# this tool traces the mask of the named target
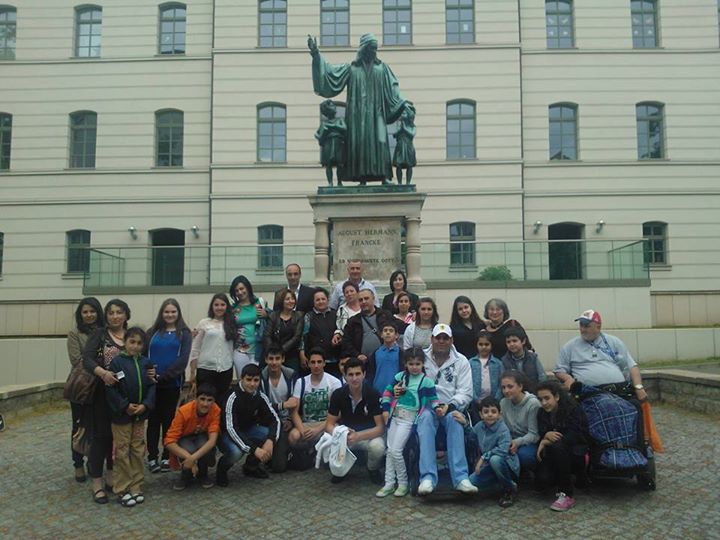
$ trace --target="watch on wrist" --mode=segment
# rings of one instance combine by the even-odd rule
[[[635,384],[634,387],[637,390],[643,390],[644,388],[643,384]]]

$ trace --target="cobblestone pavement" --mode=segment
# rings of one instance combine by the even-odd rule
[[[82,485],[74,482],[68,446],[69,410],[55,410],[13,423],[0,435],[0,538],[138,538],[150,535],[159,538],[309,538],[413,538],[458,539],[483,538],[524,539],[624,538],[663,539],[720,538],[720,423],[717,418],[688,412],[669,406],[656,406],[653,413],[667,449],[657,460],[657,492],[640,492],[631,481],[619,481],[576,493],[577,507],[562,515],[550,511],[551,496],[524,490],[518,503],[508,510],[497,507],[495,497],[428,501],[410,497],[379,500],[373,496],[375,489],[362,471],[353,471],[352,478],[341,484],[330,484],[328,471],[289,472],[267,480],[245,479],[237,467],[232,470],[230,488],[205,490],[198,487],[179,493],[170,488],[174,474],[146,475],[146,504],[128,510],[113,502],[104,506],[92,504],[89,483]]]

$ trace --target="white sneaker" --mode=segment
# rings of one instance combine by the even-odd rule
[[[427,495],[433,492],[434,488],[433,484],[431,479],[425,479],[420,482],[418,489],[418,495],[422,496]]]
[[[468,479],[464,479],[459,482],[455,489],[463,493],[470,494],[478,492],[478,488],[471,483]]]

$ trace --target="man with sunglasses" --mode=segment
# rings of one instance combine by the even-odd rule
[[[642,382],[639,368],[625,345],[619,338],[602,332],[602,320],[600,314],[593,310],[585,310],[575,321],[579,323],[580,336],[572,339],[564,345],[559,354],[554,372],[567,390],[578,380],[584,384],[609,390],[619,394],[632,393],[632,391],[640,402],[648,398]]]
[[[444,429],[447,447],[448,466],[453,487],[458,491],[464,493],[477,493],[477,488],[469,482],[463,424],[457,420],[452,413],[456,411],[463,413],[472,400],[473,389],[471,368],[467,358],[457,351],[453,344],[451,328],[445,324],[436,324],[431,335],[431,347],[425,351],[426,355],[424,366],[426,376],[434,382],[440,403],[433,411],[426,410],[418,417],[417,426],[420,452],[419,461],[420,483],[418,489],[418,495],[428,495],[436,488],[438,478],[435,441],[437,432],[440,427]]]

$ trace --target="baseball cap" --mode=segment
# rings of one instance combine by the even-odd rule
[[[432,331],[432,337],[436,337],[441,334],[445,334],[449,337],[452,337],[452,332],[451,327],[443,323],[439,323],[441,324],[436,324]]]
[[[586,310],[574,320],[577,322],[584,322],[588,323],[593,322],[600,324],[602,323],[600,313],[593,310]]]

